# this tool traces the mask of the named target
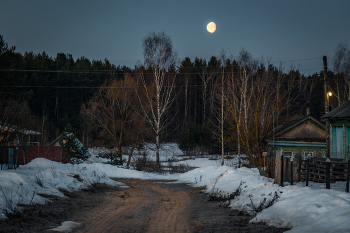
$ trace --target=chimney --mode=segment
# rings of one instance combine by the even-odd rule
[[[306,103],[306,108],[307,106],[306,111],[306,115],[309,116],[310,114],[310,103],[308,100]]]

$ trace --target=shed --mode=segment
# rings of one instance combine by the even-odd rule
[[[330,121],[330,158],[339,158],[345,160],[343,161],[348,161],[349,158],[350,146],[350,99],[344,103],[323,116],[321,118],[322,121]]]

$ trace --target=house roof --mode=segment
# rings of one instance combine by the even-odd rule
[[[286,141],[313,142],[321,142],[325,141],[325,134],[326,128],[324,124],[312,117],[313,116],[307,115],[309,116],[297,116],[287,121],[280,125],[275,128],[275,140]],[[302,126],[303,123],[308,123],[306,122],[312,121],[314,125],[319,127]],[[272,132],[267,140],[268,141],[273,140]],[[324,133],[324,137],[322,136]],[[316,129],[319,128],[319,130]]]
[[[323,129],[325,130],[326,128],[326,126],[322,123],[311,116],[309,115],[307,116],[300,116],[293,120],[294,121],[285,122],[287,123],[283,129],[276,132],[275,136],[281,135],[282,134],[294,128],[304,122],[308,120],[312,120],[312,121]]]
[[[331,111],[323,116],[321,118],[322,121],[325,121],[331,118],[350,118],[350,100],[348,100],[341,105]]]
[[[24,128],[20,128],[17,126],[12,124],[6,123],[2,123],[0,120],[0,133],[2,132],[13,131],[24,134],[29,135],[41,135],[41,133],[36,131]]]
[[[55,143],[59,141],[59,140],[62,136],[62,134],[59,136],[54,140],[47,144],[47,146],[53,146]],[[80,148],[84,147],[82,143],[76,138],[77,139],[75,139],[78,144],[79,144]],[[85,155],[89,157],[91,156],[91,154],[88,150]]]
[[[52,146],[57,142],[58,142],[62,135],[59,135],[57,138],[48,143],[47,142],[47,146]]]

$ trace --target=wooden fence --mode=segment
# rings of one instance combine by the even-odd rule
[[[308,175],[308,180],[311,181],[319,183],[325,183],[326,181],[326,175],[327,163],[326,158],[315,158],[313,159],[307,160],[303,160],[301,164],[300,171],[301,169],[301,181],[306,181]],[[343,160],[342,159],[330,158],[329,160],[330,172],[329,177],[330,175],[330,182],[333,183],[337,181],[346,181],[346,177],[348,169],[348,162],[343,162]]]
[[[343,162],[342,159],[330,158],[315,158],[304,160],[300,157],[296,156],[295,160],[292,160],[288,157],[281,156],[275,158],[275,172],[274,176],[275,182],[283,186],[285,181],[291,184],[295,182],[306,182],[307,187],[309,181],[320,183],[326,183],[326,188],[330,188],[330,183],[334,183],[338,181],[347,181],[346,186],[346,191],[349,192],[350,164],[350,160],[347,162]],[[267,170],[272,170],[269,166]],[[266,165],[271,166],[271,163]]]
[[[4,147],[0,147],[0,169],[3,170],[12,169],[16,169],[20,165],[26,164],[32,160],[36,158],[44,158],[49,159],[53,161],[62,162],[62,147],[53,147],[39,146],[29,147],[23,148],[19,146],[18,147],[12,146],[8,146]]]

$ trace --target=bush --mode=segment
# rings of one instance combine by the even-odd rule
[[[122,159],[122,154],[119,152],[108,152],[100,154],[99,155],[98,157],[109,159],[111,161],[103,162],[106,164],[110,164],[116,166],[122,166],[125,161],[125,159]]]
[[[248,187],[247,186],[243,187],[243,184],[244,186],[245,182],[241,181],[239,186],[235,191],[231,193],[222,191],[217,189],[213,189],[208,195],[208,197],[207,201],[216,201],[221,202],[220,206],[224,207],[228,207],[230,203],[230,199],[231,200],[239,196],[244,188]]]
[[[252,198],[254,197],[251,195],[249,195],[250,201],[251,203],[246,205],[249,207],[256,213],[258,213],[265,209],[270,207],[276,202],[277,202],[280,197],[280,194],[283,193],[279,190],[278,190],[273,193],[269,193],[270,198],[268,198],[264,197],[260,202],[259,204],[254,204]],[[262,197],[264,195],[263,193]]]

